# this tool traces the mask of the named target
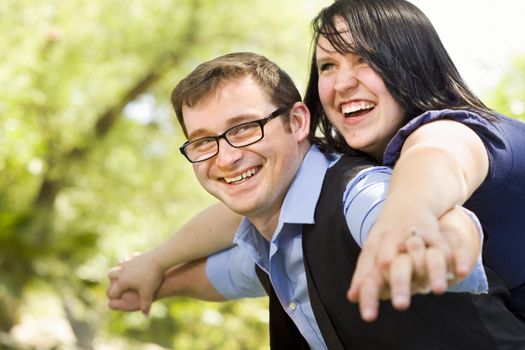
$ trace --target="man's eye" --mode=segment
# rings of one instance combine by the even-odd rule
[[[210,138],[206,138],[198,140],[192,142],[191,145],[193,149],[206,149],[212,147],[215,141],[214,139]]]
[[[258,127],[258,123],[251,123],[247,124],[241,125],[231,130],[228,134],[228,136],[233,137],[241,137],[245,135],[253,133]]]

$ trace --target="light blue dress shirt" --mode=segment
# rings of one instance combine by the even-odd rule
[[[254,262],[269,274],[273,287],[280,302],[312,349],[327,349],[315,319],[308,295],[307,284],[303,260],[302,241],[302,224],[314,224],[315,210],[326,171],[339,159],[339,155],[325,155],[316,146],[312,146],[305,158],[289,189],[282,206],[279,221],[271,241],[267,241],[245,217],[241,223],[234,240],[236,246],[208,258],[206,269],[207,276],[214,287],[227,299],[262,296],[266,294],[256,275]],[[378,215],[386,195],[391,174],[391,169],[384,167],[374,167],[361,172],[348,185],[344,195],[344,208],[349,228],[357,242],[361,247]],[[459,286],[454,286],[455,290],[474,292],[485,292],[488,288],[487,279],[480,260],[475,271]]]

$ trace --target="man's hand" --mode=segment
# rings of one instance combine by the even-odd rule
[[[120,297],[115,299],[109,298],[108,304],[110,308],[114,310],[127,311],[140,311],[140,295],[135,291],[129,290],[122,293]]]

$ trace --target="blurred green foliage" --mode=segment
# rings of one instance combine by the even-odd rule
[[[135,251],[144,251],[161,242],[198,210],[213,201],[200,189],[189,166],[176,149],[185,140],[173,117],[168,96],[176,82],[202,61],[232,51],[257,51],[273,59],[297,79],[296,83],[304,91],[310,39],[308,22],[318,10],[331,0],[229,0],[93,0],[1,0],[0,5],[0,154],[0,349],[264,349],[268,348],[266,299],[217,304],[176,298],[155,304],[148,319],[138,313],[109,312],[105,295],[107,269],[121,258]],[[487,98],[491,107],[525,120],[525,60],[517,61],[492,97]]]
[[[177,151],[184,138],[174,120],[169,103],[169,94],[176,82],[202,61],[232,51],[258,51],[270,57],[299,79],[297,83],[303,90],[310,42],[309,21],[327,0],[290,1],[138,0],[87,1],[73,0],[2,0],[0,4],[0,181],[0,348],[57,349],[133,349],[154,348],[152,344],[176,349],[262,349],[268,347],[266,300],[256,300],[218,304],[176,299],[156,304],[149,319],[137,313],[110,312],[105,304],[106,272],[118,259],[135,251],[143,251],[161,242],[198,210],[213,201],[195,182],[190,166]]]
[[[525,121],[525,56],[521,55],[514,57],[507,71],[502,78],[499,84],[487,99],[487,104],[500,112],[517,119]]]

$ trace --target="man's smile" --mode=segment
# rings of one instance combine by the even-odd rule
[[[262,167],[258,166],[248,170],[236,176],[232,177],[224,177],[223,180],[228,184],[235,184],[241,182],[246,179],[249,178],[257,173],[261,168]]]

